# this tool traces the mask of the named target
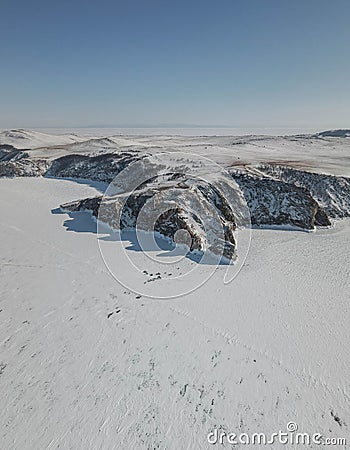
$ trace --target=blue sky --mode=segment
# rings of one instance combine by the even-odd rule
[[[95,126],[210,125],[249,127],[350,127],[350,0],[171,0],[126,0],[122,1],[60,0],[0,0],[0,127]]]

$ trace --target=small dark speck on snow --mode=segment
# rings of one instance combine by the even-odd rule
[[[331,415],[333,418],[339,425],[341,428],[344,424],[344,422],[337,414],[336,415],[332,409],[331,414]]]
[[[188,386],[188,384],[185,384],[181,390],[180,391],[179,393],[183,398],[185,394]]]
[[[4,371],[7,365],[6,363],[0,362],[0,374],[1,376]]]

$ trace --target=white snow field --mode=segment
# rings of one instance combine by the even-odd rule
[[[110,275],[100,255],[93,222],[88,214],[80,213],[74,228],[68,215],[51,213],[59,204],[96,193],[96,189],[72,181],[37,178],[0,179],[0,231],[1,249],[0,266],[1,324],[0,337],[1,429],[1,449],[185,449],[232,448],[229,444],[208,444],[207,434],[216,427],[235,433],[273,432],[284,431],[290,421],[296,422],[299,432],[320,433],[327,437],[350,439],[349,292],[349,249],[350,229],[348,220],[338,221],[333,228],[310,233],[279,230],[253,230],[252,245],[246,262],[238,276],[228,285],[223,284],[223,266],[219,267],[205,285],[188,295],[172,300],[157,300],[140,297],[125,289]],[[157,269],[143,252],[134,252],[134,256],[148,274]],[[238,445],[233,448],[302,448],[276,443],[274,446]],[[202,274],[213,268],[203,265],[199,267]],[[314,443],[306,448],[321,448]],[[121,272],[131,268],[120,266]],[[331,448],[347,448],[340,444]]]
[[[90,181],[24,177],[0,179],[0,450],[37,450],[41,449],[104,450],[197,450],[219,448],[317,449],[333,442],[328,448],[350,448],[350,404],[350,258],[349,253],[350,219],[335,220],[331,227],[309,232],[286,229],[253,229],[250,251],[239,273],[230,284],[223,283],[227,267],[199,264],[187,258],[178,264],[164,253],[161,264],[127,240],[117,242],[106,235],[99,240],[95,222],[89,212],[64,213],[58,209],[61,204],[101,194],[105,185]],[[241,167],[263,161],[283,164],[316,172],[350,176],[350,139],[338,137],[286,136],[173,136],[159,132],[159,136],[117,134],[104,138],[107,130],[55,135],[23,130],[0,132],[0,143],[27,150],[31,157],[51,159],[71,153],[96,154],[129,150],[144,150],[152,154],[163,150],[188,152],[209,157],[227,167]],[[224,436],[223,443],[210,444],[206,436],[213,431],[242,434],[287,432],[292,421],[301,433],[322,434],[322,444],[311,441],[310,445],[284,444],[231,444]],[[190,290],[194,282],[208,279],[202,286],[178,298],[163,300],[140,296],[131,289],[137,265],[140,286],[157,288],[166,279],[171,279],[169,292]],[[100,245],[104,254],[115,255],[113,271],[117,278],[128,281],[130,288],[125,288],[112,276],[101,255]],[[181,277],[183,270],[194,269],[190,283]],[[126,264],[126,254],[132,263]]]

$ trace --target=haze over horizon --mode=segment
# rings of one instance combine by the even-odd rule
[[[125,2],[104,0],[98,3],[80,0],[55,2],[14,0],[3,0],[1,4],[0,55],[3,66],[0,77],[0,95],[1,101],[0,128],[81,127],[168,127],[305,128],[322,129],[350,127],[350,61],[348,57],[350,37],[350,3],[345,0],[328,1],[316,0],[287,2],[278,0],[249,0],[245,2],[223,0],[219,3],[197,0],[170,2],[158,0]]]

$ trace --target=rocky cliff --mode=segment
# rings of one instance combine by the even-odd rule
[[[198,163],[195,158],[181,162],[181,170],[160,163],[152,165],[153,178],[143,181],[140,177],[146,160],[149,156],[145,151],[131,150],[91,155],[77,154],[70,154],[53,160],[33,158],[24,150],[19,150],[10,145],[0,145],[0,176],[10,177],[19,176],[43,176],[59,178],[82,178],[110,183],[119,174],[136,162],[142,162],[138,172],[132,171],[123,179],[127,180],[117,193],[113,193],[106,196],[74,201],[61,206],[66,211],[90,210],[97,219],[117,229],[133,228],[137,227],[146,231],[155,230],[173,240],[179,239],[177,231],[183,229],[186,233],[182,239],[183,243],[187,243],[191,250],[209,250],[217,254],[222,254],[229,259],[235,259],[236,243],[234,234],[242,210],[242,201],[237,197],[228,195],[228,184],[218,183],[215,177],[209,182],[204,182],[195,177],[191,177],[191,171]],[[276,164],[265,164],[256,166],[245,166],[237,170],[230,170],[230,177],[243,193],[249,209],[251,224],[258,226],[291,226],[309,230],[319,226],[329,226],[332,218],[350,217],[350,182],[348,178],[309,172]],[[134,189],[127,185],[132,182]],[[243,226],[248,224],[246,219]]]

